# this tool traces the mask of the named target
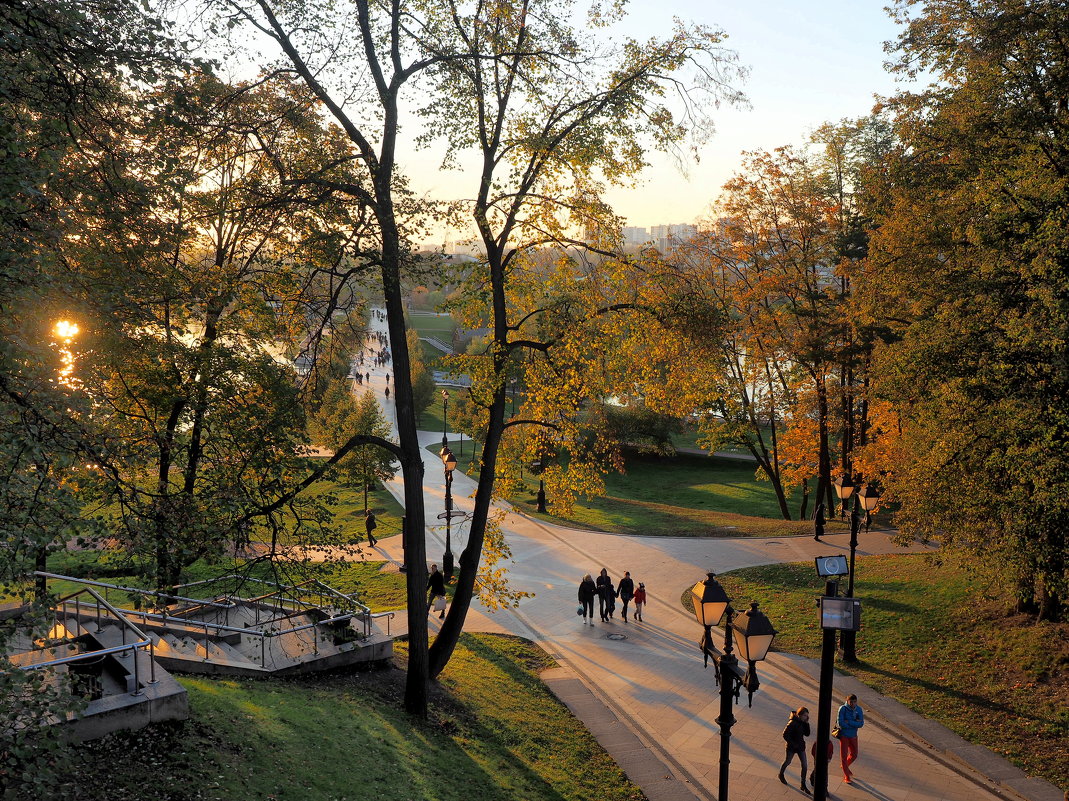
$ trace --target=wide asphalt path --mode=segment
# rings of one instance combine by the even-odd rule
[[[828,535],[821,544],[808,537],[722,539],[626,536],[560,527],[529,518],[501,505],[507,511],[503,526],[513,556],[507,574],[512,588],[533,593],[515,609],[492,611],[476,603],[468,613],[465,630],[512,633],[531,639],[552,655],[561,667],[546,674],[547,683],[585,723],[652,801],[717,797],[720,739],[719,698],[712,667],[704,670],[698,643],[702,629],[680,605],[680,596],[710,571],[719,572],[763,564],[811,560],[816,556],[848,552],[847,534]],[[837,753],[829,768],[831,798],[885,801],[988,801],[999,798],[1062,801],[1062,791],[1043,781],[1031,779],[992,752],[970,744],[850,678],[836,673],[833,713],[848,693],[855,692],[867,714],[852,784],[843,783]],[[776,652],[758,667],[761,687],[748,709],[745,693],[734,711],[737,722],[732,730],[729,786],[732,799],[801,798],[797,760],[787,771],[790,786],[780,784],[776,775],[784,753],[780,733],[792,708],[809,706],[815,735],[818,666],[811,660]],[[587,624],[576,614],[578,585],[584,573],[595,575],[604,566],[617,584],[625,569],[645,585],[650,599],[642,622],[623,622],[618,611],[613,622]],[[444,472],[438,456],[425,450],[425,503],[428,522],[444,509]],[[899,547],[882,531],[864,534],[857,553],[863,555],[924,551],[924,546]],[[455,508],[470,511],[476,483],[457,470],[452,487]],[[428,560],[439,563],[444,547],[444,526],[433,526],[427,532]],[[399,535],[382,540],[374,551],[398,564],[404,558]],[[384,397],[386,367],[372,371],[372,385],[393,423],[393,404]],[[453,523],[453,552],[459,557],[467,539],[467,523]],[[441,433],[421,433],[421,444],[440,444]],[[403,497],[399,478],[387,484],[399,500]],[[864,597],[864,567],[857,574],[858,595]],[[738,598],[735,605],[744,610],[752,598]],[[814,574],[814,599],[823,585]]]

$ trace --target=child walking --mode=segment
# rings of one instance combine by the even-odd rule
[[[633,596],[633,601],[635,609],[635,617],[637,621],[642,622],[642,612],[646,602],[646,592],[644,583],[640,582]]]

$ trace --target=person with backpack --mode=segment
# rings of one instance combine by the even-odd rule
[[[801,791],[807,795],[811,795],[811,791],[807,786],[806,779],[808,770],[805,738],[810,735],[809,712],[806,707],[800,707],[796,710],[791,712],[788,722],[782,732],[782,736],[785,743],[785,758],[779,770],[778,776],[781,783],[787,784],[784,772],[793,760],[794,756],[798,755],[801,765]]]
[[[378,541],[373,532],[377,525],[376,517],[370,508],[365,511],[365,525],[367,541],[371,547],[375,547]]]

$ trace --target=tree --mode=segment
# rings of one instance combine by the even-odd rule
[[[88,403],[70,392],[70,341],[76,329],[66,326],[58,334],[53,327],[69,310],[70,285],[64,262],[70,229],[62,208],[65,197],[101,191],[94,178],[102,163],[74,155],[92,151],[96,138],[129,108],[126,86],[166,73],[175,63],[166,29],[139,5],[118,0],[55,3],[12,2],[0,6],[0,142],[4,155],[0,181],[0,421],[0,585],[7,597],[17,596],[29,603],[19,622],[30,637],[46,637],[54,621],[42,586],[29,598],[30,571],[43,567],[47,552],[91,531],[81,518],[77,490],[88,469],[103,454],[100,432],[87,422]],[[63,718],[81,703],[54,672],[20,670],[0,655],[0,794],[7,798],[48,795],[56,783],[53,728],[39,725],[46,719]],[[0,626],[0,654],[12,629]]]
[[[332,449],[340,447],[349,441],[356,434],[385,439],[391,435],[390,427],[373,392],[367,391],[355,398],[349,380],[341,379],[332,384],[309,428],[314,442]],[[355,447],[336,464],[336,469],[346,482],[363,489],[365,513],[368,508],[368,487],[392,478],[395,472],[393,453],[374,445],[368,444]]]
[[[108,144],[113,181],[122,190],[105,205],[82,202],[71,208],[81,245],[69,253],[85,330],[78,343],[79,391],[91,400],[93,423],[107,432],[106,455],[94,484],[100,519],[138,557],[151,565],[157,588],[178,584],[183,567],[255,532],[275,545],[281,529],[318,530],[330,515],[315,499],[293,493],[282,505],[274,505],[307,472],[300,458],[305,432],[300,381],[274,353],[295,341],[325,373],[335,350],[347,351],[343,330],[335,313],[351,299],[339,290],[344,273],[362,269],[351,243],[361,232],[358,211],[323,192],[291,187],[291,176],[311,171],[340,179],[346,176],[336,133],[321,123],[300,86],[278,79],[233,88],[198,72],[155,91],[128,120],[125,135]]]
[[[437,388],[433,376],[426,366],[423,357],[423,352],[418,330],[409,329],[407,333],[408,348],[411,355],[410,377],[413,393],[413,404],[416,412],[417,420],[419,420],[423,412],[434,402]]]
[[[905,533],[937,532],[943,546],[967,554],[999,576],[1016,595],[1020,606],[1044,617],[1064,616],[1069,585],[1066,561],[1069,508],[1069,465],[1064,445],[1069,437],[1069,372],[1062,340],[1069,323],[1069,111],[1064,88],[1069,82],[1069,46],[1061,32],[1069,25],[1069,12],[1063,4],[1038,4],[1009,0],[933,0],[913,14],[913,3],[898,3],[897,14],[904,27],[897,46],[897,71],[906,76],[929,75],[931,84],[890,100],[899,144],[888,160],[886,183],[875,212],[877,231],[864,291],[872,306],[882,305],[889,334],[876,352],[874,390],[893,405],[894,424],[886,426],[898,445],[882,449],[898,458],[880,462],[889,496],[902,505],[897,519]]]
[[[721,48],[722,33],[709,29],[680,27],[670,39],[643,44],[628,40],[614,53],[604,52],[569,24],[570,7],[537,0],[516,5],[496,2],[468,7],[453,3],[410,2],[382,8],[362,0],[353,3],[355,20],[308,20],[306,7],[294,12],[286,3],[230,1],[221,5],[274,41],[293,68],[347,134],[366,173],[367,183],[348,187],[373,213],[381,246],[381,278],[395,372],[399,459],[404,480],[410,563],[425,561],[421,450],[416,435],[410,352],[406,337],[400,274],[407,263],[404,206],[398,193],[400,100],[410,88],[423,90],[426,141],[443,137],[454,154],[471,153],[478,164],[478,183],[469,209],[487,253],[482,285],[490,312],[493,346],[484,375],[488,423],[482,475],[467,547],[461,556],[457,590],[429,663],[424,622],[425,582],[421,571],[409,571],[410,653],[406,706],[411,712],[426,713],[425,677],[439,673],[454,648],[475,589],[494,486],[497,452],[504,429],[504,381],[515,355],[533,343],[513,338],[521,319],[509,317],[505,288],[524,251],[548,241],[568,241],[567,227],[596,217],[617,223],[597,200],[596,174],[618,183],[641,168],[644,144],[669,148],[683,141],[689,129],[659,99],[670,91],[685,101],[692,96],[678,72],[696,63],[699,87],[709,99],[735,98],[723,75],[733,57]],[[354,40],[330,51],[358,53],[359,62],[344,73],[368,76],[361,118],[339,102],[346,94],[326,82],[340,72],[319,47],[318,32],[328,28]],[[687,104],[683,118],[704,129],[704,108]]]

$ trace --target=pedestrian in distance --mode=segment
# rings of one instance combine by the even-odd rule
[[[444,602],[446,596],[444,575],[438,569],[437,564],[432,564],[428,578],[428,612],[433,611],[434,603],[437,598],[442,598]],[[439,618],[444,620],[444,605],[441,606]]]
[[[371,547],[375,547],[378,541],[373,532],[377,525],[376,517],[370,508],[365,511],[365,523],[366,537],[368,542]]]
[[[629,571],[625,571],[624,576],[618,584],[616,595],[622,602],[622,617],[624,622],[627,623],[628,611],[628,605],[634,596],[634,583],[630,575]]]
[[[642,622],[642,612],[646,602],[646,592],[644,583],[640,582],[634,594],[635,616],[638,621]]]
[[[388,386],[385,389],[385,398],[389,400],[390,394],[390,390]]]
[[[806,707],[800,707],[796,710],[791,712],[787,723],[782,732],[782,736],[785,742],[785,758],[779,770],[778,776],[781,783],[787,784],[784,772],[797,755],[800,761],[800,790],[807,795],[812,795],[806,783],[807,769],[807,762],[805,738],[810,735],[809,712]]]
[[[813,758],[813,770],[810,774],[809,781],[810,785],[815,786],[815,768],[818,757],[818,741],[815,739],[811,747],[811,751]],[[833,740],[829,737],[826,750],[826,759],[829,765],[834,755],[834,745]]]
[[[859,749],[858,736],[858,730],[864,726],[864,716],[862,708],[858,703],[856,695],[851,694],[838,710],[837,724],[840,731],[840,756],[845,782],[851,784],[853,775],[850,769],[851,764],[858,758]]]
[[[814,522],[814,539],[819,542],[824,533],[826,521],[824,514],[824,503],[818,503],[815,511]]]
[[[593,625],[594,603],[594,598],[597,593],[597,588],[595,583],[590,574],[586,574],[581,581],[578,590],[578,599],[583,611],[582,611],[584,626],[587,622],[588,615],[591,626]]]
[[[602,622],[607,622],[612,616],[614,609],[614,604],[615,590],[606,568],[602,568],[596,582],[599,599],[599,611]]]

